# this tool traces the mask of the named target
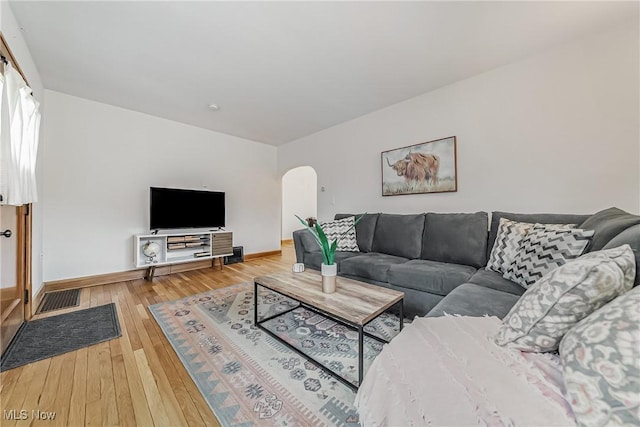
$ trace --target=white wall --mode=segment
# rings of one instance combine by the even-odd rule
[[[317,175],[314,169],[308,166],[301,166],[286,172],[282,179],[282,240],[292,239],[292,232],[303,227],[295,216],[297,215],[304,219],[317,216]]]
[[[276,148],[270,146],[47,90],[45,94],[48,116],[43,131],[43,141],[47,145],[45,172],[45,281],[122,271],[133,268],[133,248],[132,235],[149,231],[149,186],[218,190],[226,192],[227,229],[234,232],[234,245],[243,245],[246,254],[280,249],[280,179],[276,172]]]
[[[44,104],[44,89],[42,81],[15,17],[6,0],[0,0],[0,28],[7,43],[25,75],[36,99],[41,103],[40,109],[43,123],[46,119]],[[44,148],[41,135],[40,145],[37,158],[36,172],[37,186],[39,201],[33,204],[32,221],[32,295],[37,295],[43,284],[43,260],[42,256],[43,242],[43,206],[42,202],[43,194],[43,156]]]
[[[299,165],[311,165],[318,174],[318,186],[326,186],[327,192],[318,192],[318,213],[321,220],[331,218],[337,212],[439,212],[494,210],[525,212],[564,212],[589,213],[614,205],[637,214],[640,210],[639,87],[639,35],[637,26],[629,26],[593,36],[453,84],[279,147],[278,168],[281,173]],[[458,138],[458,192],[381,197],[381,151],[454,135]]]

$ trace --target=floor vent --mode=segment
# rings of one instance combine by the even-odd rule
[[[37,314],[48,312],[56,310],[78,306],[80,302],[80,289],[72,289],[68,290],[46,293],[36,313]]]

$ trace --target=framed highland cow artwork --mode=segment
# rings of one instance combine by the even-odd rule
[[[382,196],[446,192],[457,192],[457,157],[456,136],[450,137],[381,152],[382,177]]]

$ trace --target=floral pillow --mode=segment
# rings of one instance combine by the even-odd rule
[[[590,315],[570,330],[561,341],[559,349],[563,368],[567,397],[579,425],[584,426],[627,425],[640,425],[640,287],[636,287]]]
[[[354,226],[355,220],[355,216],[351,216],[342,219],[326,222],[320,224],[326,236],[329,243],[339,238],[337,246],[337,251],[346,251],[359,252],[357,241],[356,231]],[[342,235],[346,232],[346,235]]]
[[[635,257],[630,245],[624,245],[619,247],[590,253],[568,262],[542,278],[525,292],[504,319],[501,327],[496,336],[496,344],[525,351],[544,352],[557,350],[560,341],[567,331],[577,323],[608,302],[631,289],[635,278]]]

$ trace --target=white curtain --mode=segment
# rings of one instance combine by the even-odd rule
[[[4,197],[0,203],[17,206],[37,201],[36,180],[36,161],[39,137],[40,118],[39,104],[32,95],[32,91],[21,76],[10,64],[6,64],[0,80],[1,101],[0,108],[0,194]]]

